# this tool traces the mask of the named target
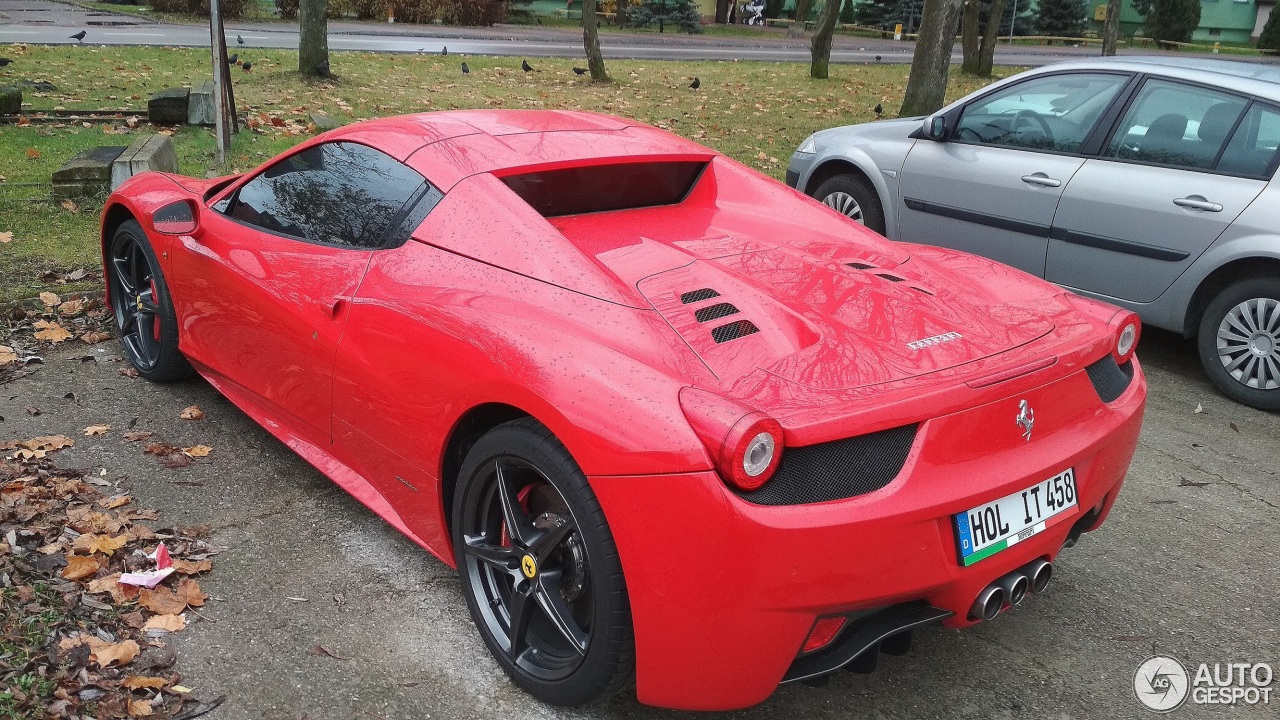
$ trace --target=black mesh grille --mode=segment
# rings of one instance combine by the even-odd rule
[[[714,328],[711,332],[713,338],[716,343],[721,343],[758,332],[760,331],[753,323],[747,320],[741,320]]]
[[[1096,391],[1103,402],[1109,403],[1117,399],[1127,388],[1132,380],[1134,372],[1132,362],[1127,362],[1122,365],[1117,364],[1112,354],[1105,357],[1086,367],[1086,371]]]
[[[931,296],[935,294],[923,288],[916,286],[911,286],[912,289],[924,294]]]
[[[904,280],[904,278],[890,274],[886,273],[876,273],[877,276],[892,282],[900,282]]]
[[[875,268],[876,266],[869,264],[857,262],[846,263],[850,267],[861,270],[866,270]]]
[[[680,297],[682,304],[689,304],[703,301],[712,298],[719,297],[719,293],[713,289],[705,288],[683,293]]]
[[[809,446],[784,448],[780,465],[773,478],[760,489],[751,493],[742,494],[743,498],[753,503],[764,505],[798,505],[850,498],[869,493],[887,486],[901,471],[914,442],[918,426],[913,424],[850,438]]]
[[[739,313],[739,311],[736,307],[728,303],[720,303],[699,309],[695,313],[695,318],[700,323]]]

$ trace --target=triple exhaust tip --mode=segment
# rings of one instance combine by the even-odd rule
[[[998,579],[982,590],[975,600],[969,614],[969,619],[975,621],[987,621],[995,618],[1006,604],[1013,606],[1020,604],[1028,592],[1039,594],[1046,589],[1052,574],[1052,564],[1042,559],[1038,559]]]

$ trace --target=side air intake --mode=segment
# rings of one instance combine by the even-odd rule
[[[1105,404],[1112,402],[1121,396],[1132,381],[1134,373],[1132,362],[1127,362],[1122,365],[1118,364],[1113,355],[1108,355],[1086,367],[1088,376],[1099,396]]]

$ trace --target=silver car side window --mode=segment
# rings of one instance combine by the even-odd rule
[[[960,142],[1070,153],[1078,152],[1100,117],[1129,78],[1121,75],[1097,73],[1064,73],[1028,80],[992,93],[967,106],[957,125],[954,138]]]
[[[1148,79],[1130,106],[1106,150],[1105,156],[1190,169],[1211,169],[1248,102],[1244,98],[1203,87],[1156,79]]]
[[[1255,102],[1231,138],[1216,168],[1219,172],[1252,177],[1269,177],[1274,170],[1277,154],[1280,150],[1280,109]]]

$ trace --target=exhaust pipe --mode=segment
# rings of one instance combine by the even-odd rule
[[[1005,599],[1005,591],[997,582],[986,587],[976,598],[969,614],[969,619],[976,621],[981,620],[988,621],[994,619],[1002,609]]]
[[[997,580],[995,584],[999,586],[1003,591],[1005,599],[1011,607],[1021,603],[1028,591],[1030,584],[1028,577],[1020,571],[1015,571]]]
[[[1022,571],[1030,579],[1030,591],[1035,594],[1040,594],[1046,589],[1052,575],[1052,564],[1042,559],[1038,559],[1027,565]]]

